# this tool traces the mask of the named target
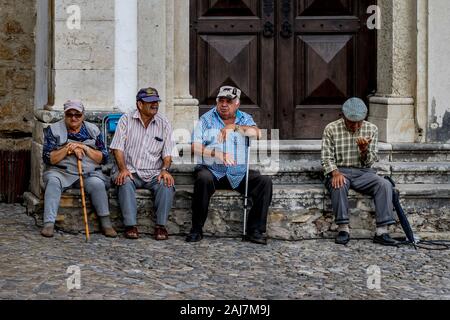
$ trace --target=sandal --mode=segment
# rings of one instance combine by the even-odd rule
[[[154,236],[156,240],[167,240],[168,238],[168,233],[165,227],[157,225],[155,228]]]
[[[139,238],[139,234],[138,230],[136,226],[131,226],[133,227],[126,227],[125,233],[125,237],[129,239],[137,239]]]

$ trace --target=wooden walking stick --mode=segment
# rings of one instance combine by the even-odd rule
[[[82,164],[81,160],[77,158],[77,162],[79,175],[80,181],[80,186],[82,201],[83,212],[84,216],[84,220],[86,235],[86,241],[89,241],[90,236],[89,232],[88,219],[87,213],[85,196],[84,187],[83,175],[82,168]]]

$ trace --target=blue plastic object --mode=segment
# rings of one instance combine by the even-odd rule
[[[110,114],[112,115],[108,115],[106,121],[106,128],[109,134],[110,133],[115,133],[119,119],[121,118],[122,114]]]

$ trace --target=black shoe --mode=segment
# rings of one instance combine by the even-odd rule
[[[198,242],[202,240],[203,238],[203,234],[200,230],[200,232],[191,230],[187,237],[186,237],[185,241],[188,242]]]
[[[340,231],[338,235],[335,240],[336,245],[337,244],[346,245],[349,241],[350,240],[350,236],[348,232],[344,231]]]
[[[264,235],[259,231],[253,231],[248,234],[245,239],[250,242],[260,244],[267,245],[267,237]]]
[[[373,241],[375,243],[377,243],[386,246],[398,246],[399,244],[399,242],[398,241],[391,238],[389,234],[386,233],[380,236],[376,235],[375,234]]]

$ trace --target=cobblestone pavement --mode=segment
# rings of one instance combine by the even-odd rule
[[[369,241],[352,241],[347,247],[337,246],[330,240],[306,241],[300,242],[270,241],[268,247],[242,242],[238,239],[218,238],[207,238],[196,244],[185,243],[183,237],[171,237],[169,241],[157,242],[147,235],[136,241],[123,238],[107,239],[100,235],[93,235],[90,242],[86,243],[83,235],[57,234],[53,239],[44,239],[40,235],[33,218],[26,215],[24,208],[18,205],[0,205],[0,299],[450,299],[450,253],[446,251],[415,251],[409,247],[389,248],[376,245]],[[77,265],[81,271],[81,290],[67,288],[68,266]],[[368,289],[368,266],[377,265],[381,271],[381,290]]]

